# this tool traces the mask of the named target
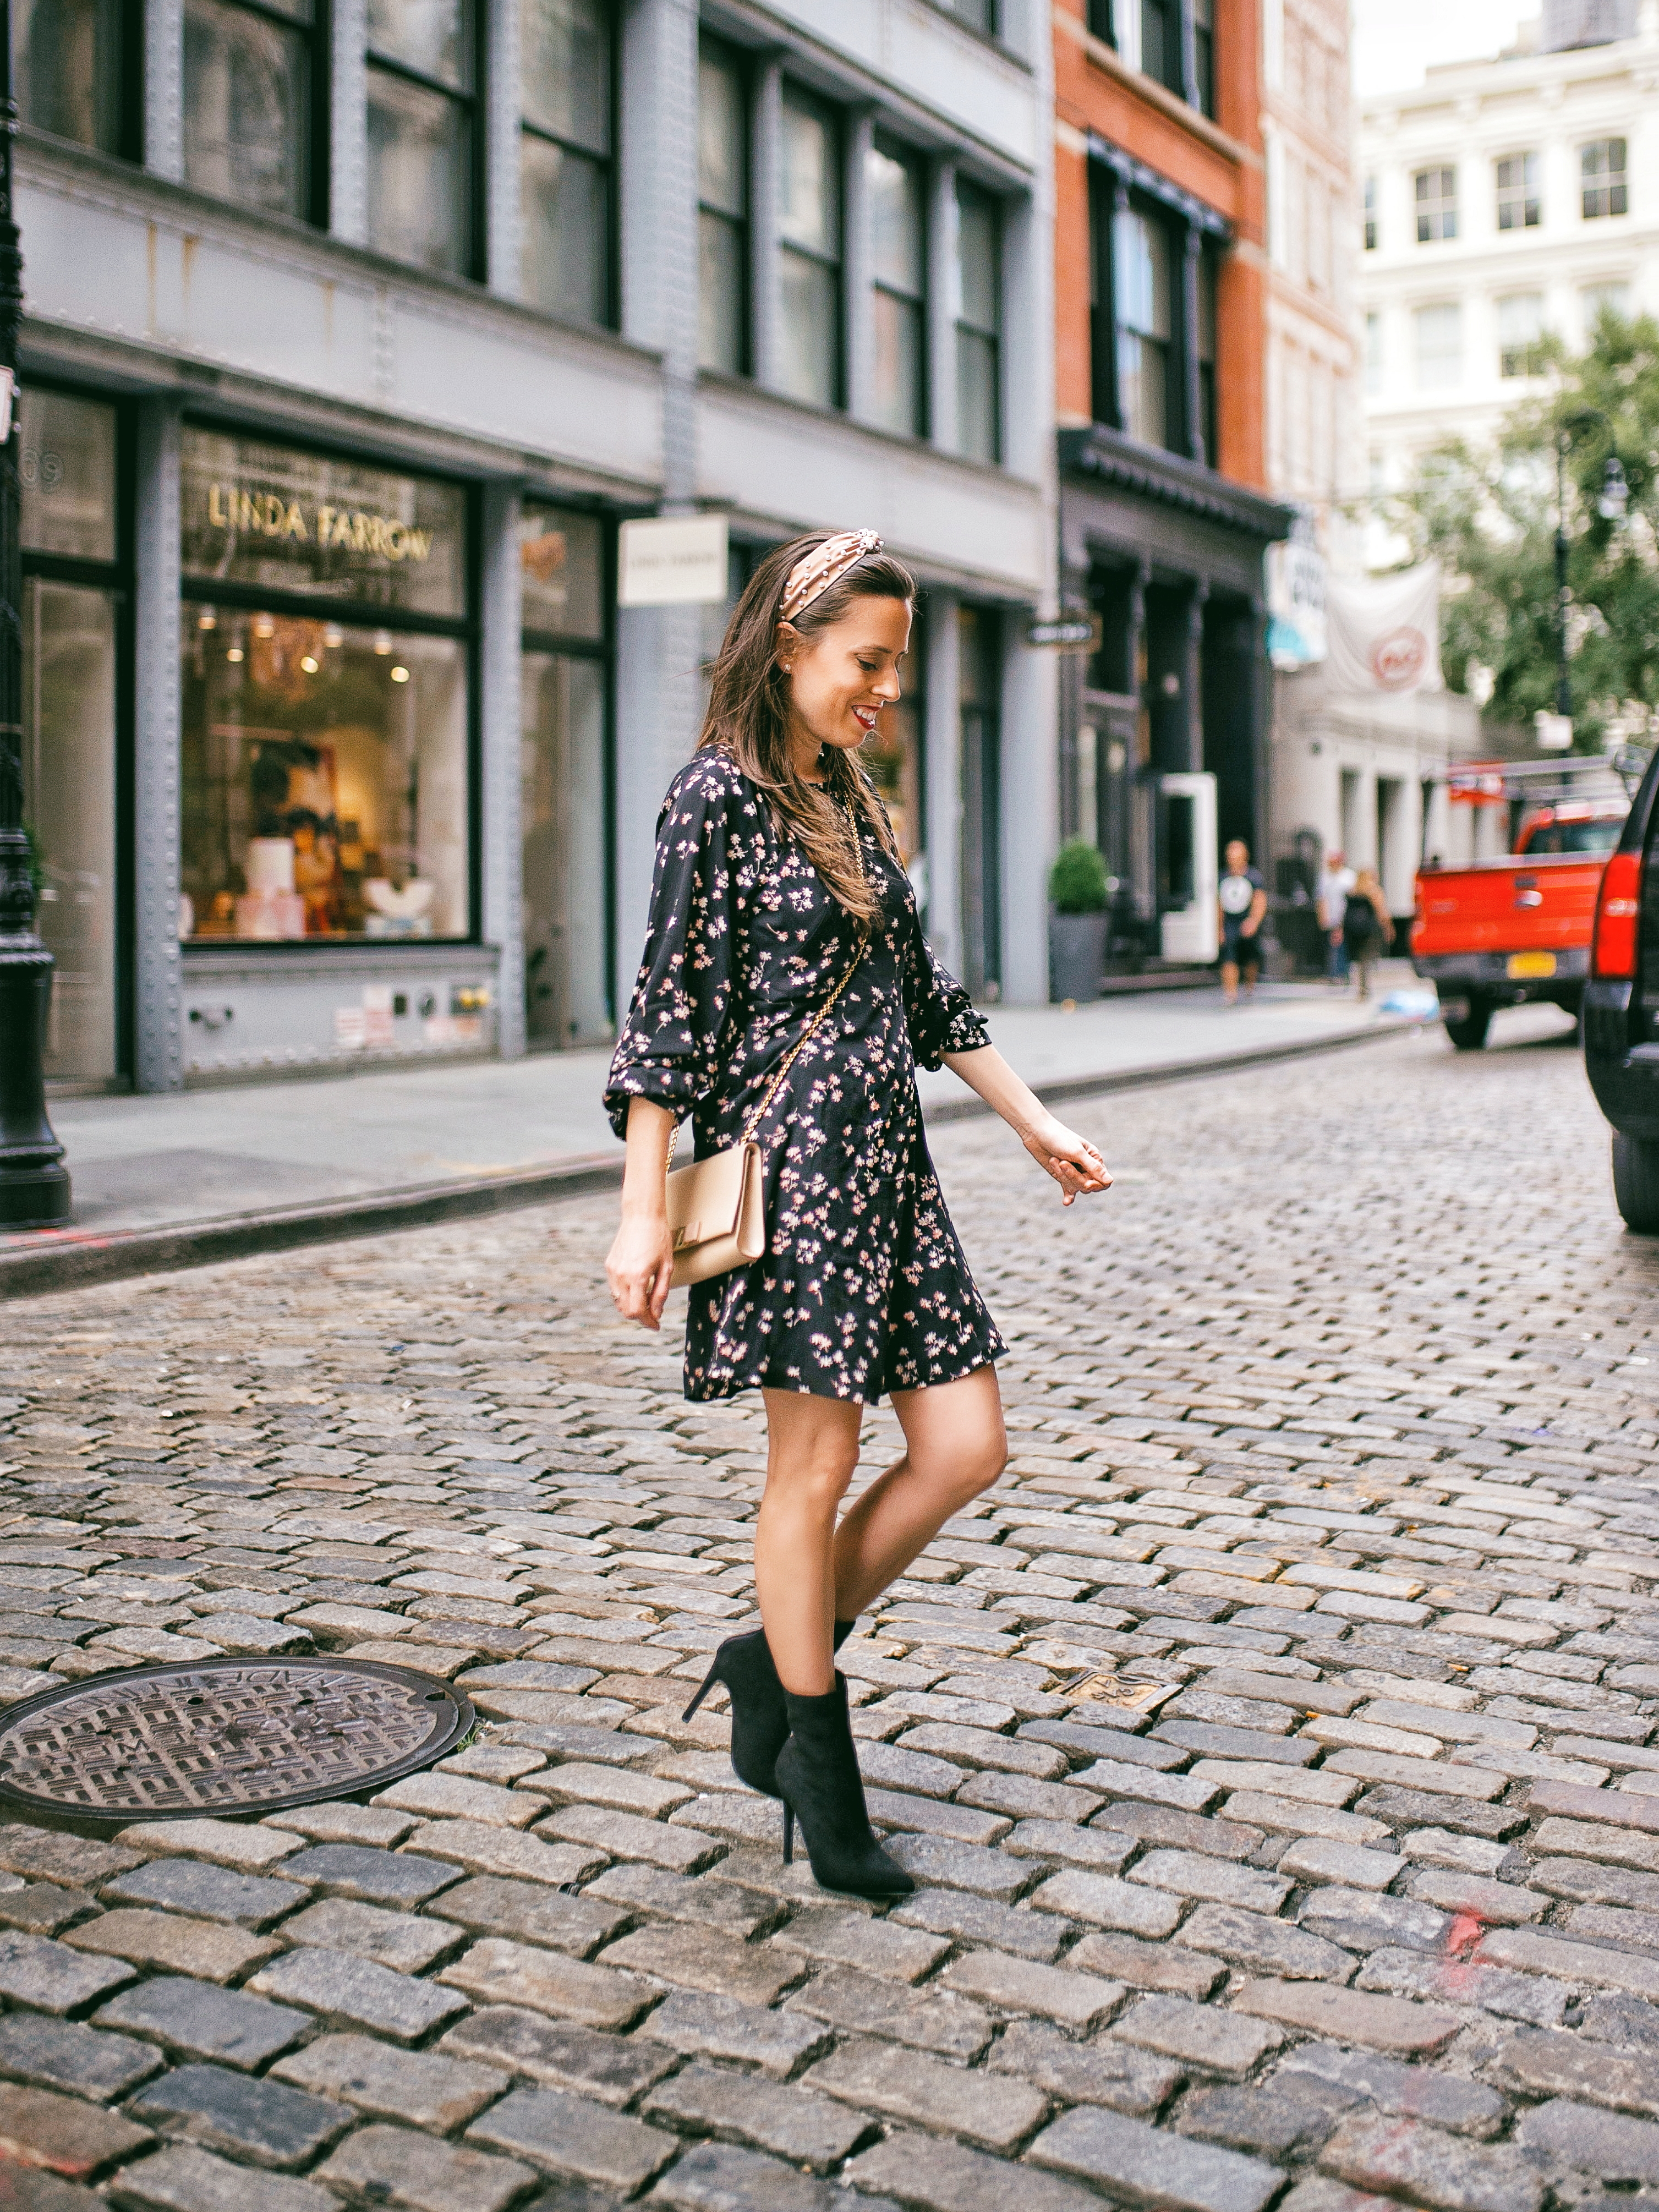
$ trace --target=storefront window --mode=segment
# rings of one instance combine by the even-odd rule
[[[461,938],[471,933],[469,657],[465,636],[465,496],[453,486],[194,428],[185,432],[182,482],[185,603],[182,611],[182,935],[191,941]],[[399,615],[428,617],[412,628]]]
[[[56,963],[46,1065],[51,1077],[105,1080],[118,1073],[117,998],[118,896],[116,830],[118,608],[116,412],[111,406],[54,392],[25,392],[21,401],[21,534],[24,549],[22,746],[25,814],[42,876],[37,926]]]
[[[601,525],[592,516],[526,503],[522,526],[524,648],[521,670],[521,827],[526,1036],[532,1046],[563,1047],[602,1041],[610,1032],[606,776],[607,688]]]
[[[994,1003],[1000,988],[1000,737],[998,698],[1000,674],[1000,620],[994,611],[963,606],[958,610],[959,702],[962,791],[962,839],[961,872],[964,953],[963,981],[976,1000]]]

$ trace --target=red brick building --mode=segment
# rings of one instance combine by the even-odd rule
[[[1111,950],[1116,959],[1203,957],[1215,843],[1239,836],[1263,852],[1267,677],[1262,556],[1291,519],[1267,494],[1264,381],[1268,276],[1258,0],[1055,0],[1056,348],[1062,583],[1068,602],[1100,617],[1099,650],[1072,662],[1061,708],[1062,811],[1066,832],[1097,842],[1117,882]]]

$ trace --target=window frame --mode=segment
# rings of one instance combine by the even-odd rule
[[[951,364],[960,390],[963,337],[967,337],[989,345],[994,388],[993,452],[989,456],[968,454],[963,440],[959,400],[956,448],[960,456],[994,468],[1003,465],[1006,443],[1003,334],[1005,324],[1005,203],[1000,196],[974,178],[958,173],[954,187],[957,204],[957,266],[954,274],[951,325],[954,359]],[[960,210],[964,195],[981,200],[990,215],[993,240],[993,292],[996,317],[994,329],[969,320],[961,276]]]
[[[1629,214],[1629,141],[1627,136],[1611,136],[1582,143],[1579,149],[1579,178],[1581,216],[1583,221],[1610,219]],[[1606,167],[1591,167],[1591,160],[1606,150]],[[1616,168],[1613,166],[1612,153],[1618,148],[1620,160]],[[1605,199],[1608,205],[1591,207],[1591,199]]]
[[[268,0],[216,0],[216,4],[267,23],[296,39],[304,57],[302,138],[300,168],[305,208],[297,216],[276,216],[240,200],[221,200],[217,195],[202,193],[217,204],[237,206],[268,219],[297,221],[314,229],[327,230],[331,218],[331,64],[332,0],[310,0],[310,21],[303,21]],[[137,18],[138,52],[142,56],[143,0],[126,0],[129,14]],[[181,136],[187,136],[187,99],[181,64],[179,97]],[[127,89],[127,98],[142,105],[143,71],[125,71],[137,82]],[[142,112],[137,133],[143,139]]]
[[[1498,373],[1500,381],[1533,377],[1543,373],[1542,349],[1545,297],[1540,290],[1527,290],[1499,295],[1494,302],[1498,337]],[[1534,335],[1518,343],[1506,342],[1504,328],[1504,311],[1506,307],[1523,300],[1537,303],[1536,331]]]
[[[1380,234],[1378,210],[1377,177],[1373,173],[1364,178],[1362,191],[1362,252],[1378,251]]]
[[[1456,162],[1435,162],[1413,173],[1413,199],[1417,244],[1455,241],[1458,236],[1458,173]],[[1438,191],[1431,197],[1424,191],[1424,185],[1431,178],[1438,180]]]
[[[1413,309],[1413,366],[1417,391],[1447,391],[1457,389],[1462,382],[1467,355],[1467,334],[1464,325],[1462,299],[1425,302]],[[1424,355],[1421,341],[1424,315],[1445,313],[1449,310],[1455,315],[1458,337],[1455,374],[1443,380],[1425,380],[1424,374]]]
[[[699,237],[699,372],[752,376],[754,365],[753,342],[754,135],[752,127],[753,64],[744,50],[703,27],[700,29],[698,46],[699,104],[702,70],[706,61],[729,72],[738,95],[739,138],[742,161],[741,216],[703,199],[700,157],[696,208]],[[730,370],[702,359],[701,322],[701,233],[705,217],[726,228],[737,237],[738,283],[736,313],[738,342],[737,367]]]
[[[114,945],[115,1084],[128,1085],[136,1066],[137,1038],[136,771],[137,744],[137,444],[134,402],[116,393],[51,374],[28,374],[21,380],[25,388],[110,407],[114,411],[116,443],[114,555],[109,561],[32,550],[21,544],[21,500],[18,513],[22,577],[106,592],[113,606],[115,626]]]
[[[466,59],[468,84],[459,89],[375,48],[366,23],[364,37],[365,112],[369,103],[369,84],[376,71],[442,99],[460,110],[465,120],[467,144],[463,170],[468,185],[465,265],[456,270],[429,270],[422,264],[398,262],[399,266],[423,269],[427,273],[477,283],[488,282],[485,212],[487,149],[485,121],[488,113],[487,54],[483,0],[459,0],[463,10],[463,52]],[[398,258],[370,238],[371,250],[391,260]],[[313,0],[319,9],[327,0]]]
[[[614,0],[599,0],[604,14],[607,51],[606,150],[602,156],[528,118],[520,99],[519,122],[520,207],[523,190],[523,142],[527,136],[602,171],[605,185],[605,234],[603,243],[605,295],[604,316],[596,323],[583,318],[559,316],[559,319],[578,320],[582,327],[613,330],[618,328],[621,290],[619,204],[620,58],[620,11]],[[520,287],[524,287],[522,222],[521,218]],[[558,312],[528,301],[541,313],[556,315]]]
[[[144,156],[143,0],[115,0],[118,50],[115,76],[116,144],[112,149],[61,137],[22,116],[21,98],[18,101],[20,123],[62,145],[82,147],[106,157],[142,167]],[[15,17],[11,81],[15,95],[21,74],[15,46],[21,19]]]
[[[872,250],[870,294],[872,307],[877,296],[884,296],[914,312],[917,339],[915,411],[912,423],[902,431],[890,423],[882,424],[893,434],[911,436],[924,441],[931,435],[929,296],[930,228],[929,181],[926,156],[921,149],[878,129],[871,143],[873,152],[903,167],[915,180],[919,218],[916,290],[908,293],[880,275]]]
[[[1542,227],[1541,156],[1537,151],[1523,151],[1495,158],[1493,165],[1494,202],[1497,228],[1500,233],[1510,233]],[[1510,168],[1520,163],[1522,174],[1518,187],[1513,180],[1505,185],[1504,170]],[[1514,220],[1517,208],[1522,219]]]
[[[205,599],[217,607],[321,619],[354,629],[376,628],[454,638],[460,643],[467,681],[468,928],[465,935],[374,941],[376,956],[400,957],[406,947],[483,944],[483,851],[481,665],[483,561],[481,484],[440,468],[410,467],[405,459],[329,440],[270,434],[240,417],[192,410],[182,416],[180,428],[283,446],[299,452],[441,483],[463,494],[465,609],[460,616],[438,615],[408,608],[374,609],[350,598],[204,577],[179,565],[178,605]],[[345,957],[361,957],[366,939],[234,941],[261,958],[337,948]],[[193,940],[180,948],[189,958]]]
[[[826,132],[828,186],[835,216],[836,251],[830,255],[785,236],[781,215],[773,244],[780,276],[790,258],[809,264],[830,276],[830,297],[831,319],[830,397],[823,400],[784,390],[784,394],[803,404],[823,406],[837,412],[846,410],[848,392],[847,234],[846,152],[848,135],[845,111],[797,78],[785,76],[781,88],[781,108],[815,118]]]

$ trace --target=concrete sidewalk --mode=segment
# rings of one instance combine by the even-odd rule
[[[600,1050],[374,1072],[155,1096],[56,1099],[52,1114],[74,1178],[75,1223],[69,1230],[0,1237],[0,1297],[221,1259],[236,1254],[536,1202],[616,1181],[622,1158],[600,1106],[608,1054]],[[1265,985],[1254,1002],[1228,1010],[1217,990],[1145,993],[1075,1009],[997,1007],[988,1015],[994,1042],[1047,1100],[1338,1047],[1413,1024],[1315,982]],[[984,1110],[947,1070],[920,1078],[927,1119],[940,1121]],[[1404,962],[1386,969],[1381,992],[1413,983]]]

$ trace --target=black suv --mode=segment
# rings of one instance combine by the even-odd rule
[[[1619,842],[1607,865],[1598,896],[1590,969],[1582,1008],[1586,1069],[1596,1099],[1613,1130],[1612,1149],[1614,1191],[1619,1211],[1631,1230],[1659,1235],[1659,753],[1646,768]]]

